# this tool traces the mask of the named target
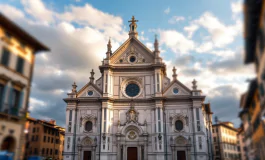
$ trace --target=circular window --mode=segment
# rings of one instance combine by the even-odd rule
[[[129,59],[130,62],[133,63],[136,61],[136,57],[135,56],[131,56]]]
[[[131,83],[127,85],[125,89],[126,94],[131,97],[134,97],[138,95],[140,91],[140,87],[136,84],[135,83]]]
[[[183,122],[181,120],[177,120],[175,123],[175,128],[177,131],[181,131],[183,128]]]
[[[85,124],[85,130],[87,131],[91,131],[92,129],[92,122],[91,121],[87,121]]]
[[[121,59],[118,61],[121,63],[124,61]]]
[[[174,94],[178,94],[179,93],[179,89],[177,88],[173,88],[173,92]]]
[[[87,92],[88,96],[92,96],[93,95],[93,91],[89,91]]]

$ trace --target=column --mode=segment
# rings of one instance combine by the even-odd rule
[[[95,160],[96,160],[96,146],[92,146],[92,158],[90,159]]]
[[[78,145],[78,160],[81,160],[81,154],[82,146],[80,145]]]
[[[175,147],[173,146],[171,146],[172,154],[172,160],[175,160]]]
[[[145,140],[144,149],[144,160],[148,160],[148,153],[147,155],[148,151],[148,146],[147,148],[148,144],[148,139],[146,136]]]
[[[118,141],[117,144],[118,142],[117,147],[117,158],[115,159],[120,160],[120,151],[121,153],[120,149],[120,145]]]

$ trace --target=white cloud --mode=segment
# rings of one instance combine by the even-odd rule
[[[192,24],[192,25],[184,27],[184,29],[187,33],[188,31],[188,38],[192,38],[193,34],[199,27],[198,25],[194,24]]]
[[[12,6],[4,4],[0,4],[0,8],[1,12],[9,17],[9,18],[14,19],[20,19],[24,18],[24,13],[16,8]]]
[[[181,33],[174,30],[158,30],[158,31],[160,34],[160,40],[161,44],[165,44],[168,47],[174,52],[180,54],[184,54],[189,52],[189,51],[194,49],[195,45],[193,41],[188,39]]]
[[[226,25],[220,22],[220,20],[211,13],[209,12],[205,12],[200,18],[194,21],[193,21],[191,25],[198,25],[201,27],[205,28],[209,33],[212,41],[215,47],[223,47],[233,42],[236,36],[240,34],[242,31],[242,22],[240,21],[236,21],[236,23],[232,25]]]
[[[196,48],[196,51],[199,53],[204,53],[209,51],[213,49],[213,43],[211,42],[205,42],[203,43],[199,46]]]
[[[243,8],[243,4],[241,0],[240,0],[236,2],[232,2],[231,5],[231,9],[234,14],[238,14],[242,13]]]
[[[170,18],[168,22],[171,24],[174,24],[180,21],[184,21],[185,19],[185,17],[181,16],[172,16],[174,17]]]
[[[39,21],[39,20],[46,23],[52,22],[54,21],[53,12],[49,10],[46,8],[44,3],[40,0],[21,0],[22,5],[23,5],[26,12],[32,16],[37,20]]]
[[[110,37],[119,41],[124,41],[127,37],[127,32],[124,31],[123,26],[123,22],[121,17],[115,16],[101,11],[95,8],[89,4],[85,4],[84,6],[70,6],[67,12],[61,13],[63,14],[58,14],[58,18],[62,20],[66,21],[70,23],[75,22],[81,25],[90,26],[92,27],[100,30],[104,30],[104,34],[108,35]]]
[[[169,14],[170,12],[170,7],[168,7],[168,8],[164,10],[165,15],[166,14]]]

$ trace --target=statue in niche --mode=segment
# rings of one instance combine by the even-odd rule
[[[126,112],[126,116],[127,124],[129,122],[133,122],[137,123],[138,121],[138,117],[139,113],[135,110],[134,106],[131,102],[131,106],[130,109]]]

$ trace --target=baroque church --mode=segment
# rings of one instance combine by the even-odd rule
[[[68,93],[68,97],[63,100],[67,103],[66,112],[66,128],[64,148],[64,160],[203,160],[212,159],[211,139],[211,125],[212,113],[209,104],[203,104],[205,97],[197,87],[197,83],[194,79],[191,85],[191,89],[181,83],[178,79],[175,67],[173,69],[172,81],[167,76],[167,72],[165,64],[160,56],[159,45],[157,38],[155,39],[153,52],[138,40],[137,21],[133,16],[130,22],[130,26],[129,37],[116,51],[112,52],[111,40],[108,41],[106,56],[99,67],[101,75],[100,79],[94,80],[94,70],[91,71],[90,81],[78,91],[75,82],[72,86],[72,92]]]

